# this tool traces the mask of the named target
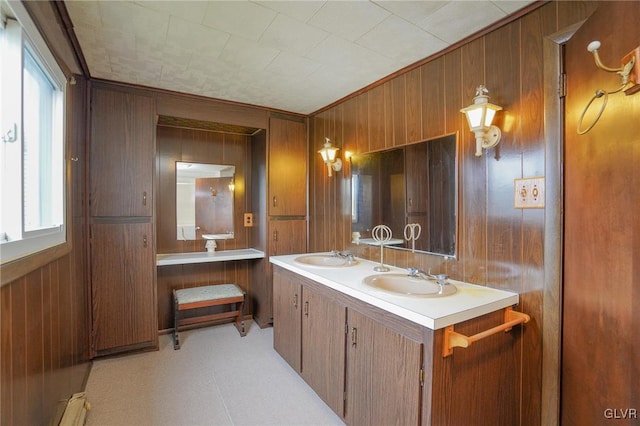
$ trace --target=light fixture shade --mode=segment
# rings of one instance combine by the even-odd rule
[[[459,110],[465,114],[470,130],[475,133],[476,143],[476,156],[482,156],[482,148],[489,148],[495,146],[499,142],[501,135],[500,129],[496,126],[492,125],[496,112],[502,110],[502,107],[489,103],[488,91],[485,86],[481,85],[476,89],[476,93],[473,104]]]
[[[487,95],[488,91],[484,86],[479,86],[476,90],[476,96],[474,99],[474,103],[460,110],[465,114],[471,131],[483,130],[487,130],[491,127],[493,119],[497,111],[502,110],[500,106],[490,103]]]
[[[327,163],[334,162],[336,158],[337,152],[340,149],[332,146],[329,138],[325,138],[325,143],[323,146],[323,148],[318,151],[321,155],[324,162]]]
[[[325,136],[325,142],[322,149],[318,150],[324,162],[328,167],[328,175],[332,177],[332,169],[336,171],[340,170],[342,166],[342,162],[337,156],[337,151],[340,149],[332,146],[329,138]]]

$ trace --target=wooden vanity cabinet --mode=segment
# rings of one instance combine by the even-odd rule
[[[344,354],[346,309],[344,305],[326,295],[322,294],[314,289],[317,284],[274,266],[273,283],[274,305],[274,349],[292,366],[333,411],[342,417],[344,406]]]
[[[304,379],[334,412],[342,416],[344,404],[344,349],[346,308],[341,304],[313,290],[310,286],[318,285],[277,268],[273,275],[274,348]]]
[[[274,348],[296,372],[300,372],[301,368],[301,336],[302,328],[301,321],[302,287],[292,275],[274,272],[273,277],[273,311],[274,333]]]
[[[346,393],[345,422],[349,425],[420,425],[421,402],[422,344],[389,328],[381,323],[353,309],[348,309],[348,333],[346,351]]]
[[[318,395],[349,425],[436,425],[440,426],[516,424],[520,409],[518,402],[518,370],[516,361],[521,354],[517,343],[522,329],[516,326],[508,333],[496,333],[466,348],[455,348],[454,355],[443,357],[444,329],[433,330],[321,284],[274,264],[274,347],[301,375]],[[504,310],[497,310],[454,325],[455,331],[467,336],[472,336],[504,323]],[[297,300],[297,309],[289,316],[280,313],[291,309],[292,300]]]
[[[302,358],[301,375],[304,379],[333,411],[341,415],[344,411],[344,383],[345,359],[344,355],[346,306],[312,289],[311,284],[302,287],[302,343],[301,352]]]
[[[97,82],[91,92],[89,159],[89,178],[88,183],[90,226],[89,248],[91,263],[91,357],[158,346],[158,340],[154,222],[153,184],[154,180],[156,110],[155,99]]]
[[[390,328],[349,306],[347,296],[274,265],[274,348],[303,378],[328,406],[350,425],[393,424],[419,424],[421,394],[422,344]]]

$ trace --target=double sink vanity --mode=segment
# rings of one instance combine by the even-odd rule
[[[495,409],[486,412],[488,424],[502,423],[516,415],[514,405],[495,407],[497,400],[507,403],[517,393],[509,388],[516,382],[510,378],[516,368],[511,369],[517,349],[518,326],[510,333],[496,332],[511,330],[505,322],[510,319],[511,307],[518,303],[518,294],[452,280],[436,281],[413,270],[412,276],[404,269],[390,267],[388,272],[375,272],[377,263],[333,253],[314,253],[270,257],[273,269],[274,348],[305,380],[324,401],[348,424],[472,424],[477,413],[464,407],[470,404],[482,406],[483,399]],[[482,387],[496,391],[487,396]],[[451,336],[462,336],[457,341]]]

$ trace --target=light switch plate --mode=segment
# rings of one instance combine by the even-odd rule
[[[514,179],[514,208],[545,208],[545,181],[544,177],[532,177],[530,178]]]

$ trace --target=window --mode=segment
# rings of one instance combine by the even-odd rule
[[[2,100],[0,106],[0,157],[1,173],[0,196],[2,203],[0,214],[0,251],[2,264],[66,242],[65,211],[64,123],[64,92],[67,80],[20,2],[7,2],[2,0],[2,24],[0,28],[0,45],[2,61],[0,65],[0,91]]]

